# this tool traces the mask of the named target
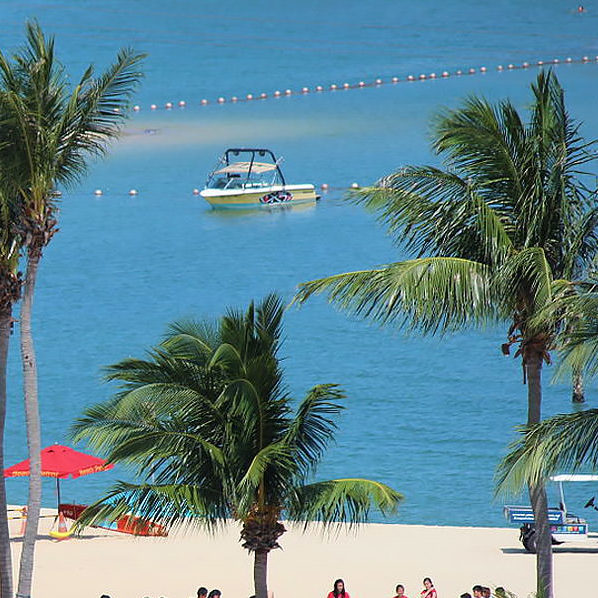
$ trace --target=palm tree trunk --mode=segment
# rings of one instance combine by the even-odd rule
[[[31,326],[33,299],[36,279],[41,253],[41,248],[29,247],[28,257],[20,319],[21,351],[23,374],[27,440],[30,462],[28,513],[25,535],[23,542],[20,562],[17,598],[30,598],[33,573],[35,542],[37,537],[42,494],[41,479],[41,430],[38,401],[37,370]]]
[[[543,598],[553,598],[553,576],[552,539],[548,517],[548,512],[546,492],[543,484],[538,484],[529,487],[530,500],[534,514],[536,534],[537,584],[537,594]],[[528,426],[538,423],[541,418],[542,388],[541,382],[542,362],[542,354],[537,351],[530,351],[526,358],[525,363],[528,391]]]
[[[7,512],[7,503],[5,478],[0,475],[0,598],[13,598],[13,579],[11,551]],[[0,312],[0,471],[4,471],[4,436],[6,412],[7,389],[6,378],[8,351],[12,322],[12,305],[7,305]]]
[[[267,585],[267,569],[268,551],[263,549],[255,551],[254,562],[254,589],[256,598],[267,598],[268,594]]]
[[[583,376],[581,370],[576,369],[573,371],[572,384],[573,387],[572,392],[572,403],[585,403],[585,395],[583,381]]]

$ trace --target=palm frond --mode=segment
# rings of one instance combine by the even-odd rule
[[[464,258],[488,264],[500,263],[513,248],[508,232],[512,225],[510,212],[494,202],[488,201],[479,193],[471,179],[465,180],[455,173],[428,166],[424,167],[408,166],[382,179],[377,186],[359,190],[352,195],[353,201],[377,213],[379,221],[385,225],[397,243],[416,253],[418,257],[428,254]]]
[[[291,449],[294,458],[307,475],[319,463],[329,443],[333,438],[337,428],[335,419],[345,407],[337,402],[346,397],[338,385],[328,384],[313,387],[301,402],[285,436],[285,441]]]
[[[479,326],[491,321],[496,321],[501,315],[493,296],[490,271],[486,265],[460,258],[437,257],[416,259],[380,267],[376,269],[342,274],[301,284],[293,302],[303,303],[312,295],[327,292],[330,301],[351,313],[385,324],[392,322],[409,329],[416,329],[425,334],[456,330],[467,325]]]
[[[303,523],[306,527],[312,522],[320,522],[327,526],[332,526],[344,523],[352,525],[367,522],[371,508],[379,509],[384,515],[391,515],[397,511],[399,503],[402,499],[402,495],[386,485],[368,480],[355,478],[353,479],[340,479],[306,485],[297,489],[285,513],[289,520]]]
[[[591,409],[576,413],[553,416],[532,427],[523,429],[523,435],[510,445],[509,452],[501,462],[497,471],[497,493],[518,492],[527,485],[545,481],[547,477],[561,470],[574,472],[587,466],[595,471],[598,467],[598,409]]]

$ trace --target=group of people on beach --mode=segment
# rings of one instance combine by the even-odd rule
[[[473,594],[468,592],[461,594],[460,598],[508,598],[505,590],[501,587],[497,587],[493,593],[489,587],[483,586],[478,584],[473,586],[472,590]],[[350,598],[350,594],[346,590],[343,579],[337,579],[334,583],[333,590],[328,594],[327,598]],[[438,598],[438,594],[430,577],[423,578],[423,588],[419,594],[420,598]],[[408,598],[405,592],[405,588],[403,584],[397,584],[394,598]]]

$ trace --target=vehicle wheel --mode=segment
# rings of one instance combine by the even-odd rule
[[[536,533],[535,529],[532,525],[528,524],[524,524],[520,529],[520,539],[526,551],[530,553],[536,553]]]

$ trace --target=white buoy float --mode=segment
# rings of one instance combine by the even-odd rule
[[[447,71],[443,71],[442,73],[442,77],[445,78],[449,77],[450,75],[451,74]]]
[[[208,104],[208,100],[204,98],[204,99],[201,100],[200,104],[205,106],[206,105]]]
[[[136,196],[138,195],[138,191],[136,189],[132,189],[130,190],[129,191],[129,196]]]
[[[133,111],[137,112],[140,111],[140,107],[139,105],[135,105],[134,107],[133,105]]]
[[[323,86],[319,85],[318,85],[315,87],[315,91],[318,92],[322,92],[323,90]]]
[[[225,103],[225,98],[223,97],[219,97],[217,101],[220,105],[221,104]]]
[[[498,71],[503,71],[504,69],[503,65],[498,65],[497,68]]]
[[[277,91],[274,91],[274,97],[279,97],[281,96],[281,92],[279,90],[275,90]]]
[[[480,67],[480,72],[485,73],[487,72],[487,68],[485,66],[481,66],[483,67]]]
[[[151,104],[150,108],[151,110],[155,110],[157,109],[157,105],[155,104]]]
[[[359,189],[360,187],[361,186],[357,183],[356,182],[352,183],[351,188],[354,189]]]
[[[302,91],[303,94],[305,94],[309,93],[309,88],[307,87],[303,87],[301,91]]]
[[[399,82],[399,78],[395,76],[391,78],[393,83],[397,83]]]
[[[321,186],[321,188],[323,191],[327,191],[329,189],[329,185],[327,183],[323,183]]]
[[[266,99],[268,97],[266,93],[264,92],[263,91],[260,95],[260,99]]]
[[[416,78],[412,75],[408,75],[407,80],[410,81],[414,81],[415,79]]]
[[[363,81],[359,81],[358,86],[361,88],[365,87],[365,82]]]
[[[200,190],[198,188],[194,188],[192,192],[194,196],[195,195],[199,195],[200,194]]]
[[[381,85],[383,84],[383,80],[379,78],[378,77],[375,81],[376,86],[377,85]]]
[[[330,87],[330,89],[334,91],[335,90],[337,89],[337,85],[335,84],[331,84]]]
[[[180,100],[178,103],[178,106],[182,108],[184,108],[186,106],[186,102],[184,100]]]
[[[173,106],[172,102],[168,102],[165,104],[165,108],[168,110],[172,109],[173,107]]]
[[[348,83],[344,83],[343,86],[344,89],[348,89],[350,88],[350,84]]]
[[[246,95],[246,98],[248,101],[253,100],[253,94],[250,93]]]
[[[285,91],[285,95],[289,96],[292,95],[292,90],[290,89],[286,89]]]
[[[230,101],[234,103],[238,101],[238,100],[237,96],[232,96]]]
[[[101,189],[97,189],[94,191],[94,195],[97,196],[101,196],[103,195],[103,191]]]

